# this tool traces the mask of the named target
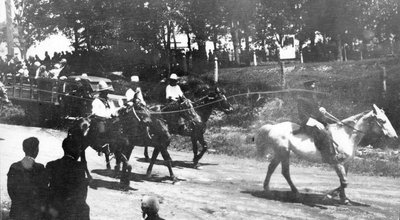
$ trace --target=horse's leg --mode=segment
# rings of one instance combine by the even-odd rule
[[[343,204],[348,204],[349,202],[348,198],[347,198],[345,193],[345,189],[347,186],[348,185],[347,180],[346,170],[344,166],[341,164],[336,164],[335,163],[334,168],[336,172],[339,177],[340,181],[339,193],[340,199]]]
[[[270,165],[269,163],[267,174],[263,185],[264,191],[268,192],[269,190],[269,185],[271,177],[276,168],[279,164],[281,162],[279,158],[276,156],[274,156],[273,160],[272,158]]]
[[[85,152],[86,147],[84,150],[83,149],[80,156],[81,158],[81,162],[83,162],[85,169],[86,175],[87,173],[87,178],[90,180],[92,180],[92,177],[88,169],[86,157]]]
[[[197,155],[198,151],[197,140],[194,136],[193,134],[191,137],[192,147],[193,154],[194,154],[193,161],[194,163],[197,159]]]
[[[283,152],[281,155],[283,156],[281,160],[282,170],[282,174],[285,178],[288,183],[289,184],[292,191],[292,192],[296,194],[296,197],[298,197],[299,193],[297,189],[294,185],[291,179],[290,174],[289,164],[290,158],[290,153],[289,151],[287,152]]]
[[[122,171],[120,182],[122,184],[125,186],[129,186],[130,184],[130,176],[132,168],[132,167],[129,163],[128,159],[127,158],[124,154],[121,154],[122,164],[123,162]]]
[[[152,168],[157,158],[160,151],[158,148],[159,147],[154,147],[154,148],[151,160],[148,168],[146,173],[147,177],[150,177],[152,170]]]
[[[207,151],[208,149],[208,147],[206,141],[204,139],[204,134],[200,134],[198,140],[201,145],[202,145],[202,149],[200,153],[197,156],[196,160],[194,161],[194,165],[196,168],[199,161]]]
[[[105,154],[106,166],[107,170],[110,170],[111,168],[109,154]]]
[[[149,159],[148,150],[148,146],[145,146],[144,149],[144,156],[146,161],[150,160]]]
[[[167,166],[169,171],[170,177],[172,181],[176,181],[176,178],[173,172],[172,167],[172,160],[170,156],[169,152],[168,152],[166,147],[164,147],[161,149],[161,153],[164,160],[167,164],[165,165]]]

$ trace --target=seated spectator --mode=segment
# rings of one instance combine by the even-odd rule
[[[23,141],[23,149],[25,153],[25,157],[20,161],[12,164],[8,173],[7,184],[8,193],[11,199],[10,218],[17,220],[31,220],[42,219],[44,213],[48,190],[47,186],[48,184],[48,180],[45,169],[43,164],[37,163],[35,161],[39,151],[39,140],[33,136]]]
[[[49,187],[50,191],[48,203],[50,208],[50,212],[54,219],[58,219],[85,220],[90,218],[90,209],[86,202],[88,187],[88,182],[85,176],[85,165],[81,162],[77,161],[81,152],[81,147],[73,138],[65,138],[62,143],[62,147],[64,151],[64,156],[57,160],[47,163],[46,168],[49,174],[50,182]]]
[[[163,218],[159,217],[158,213],[159,209],[159,203],[156,197],[152,196],[144,196],[142,199],[141,205],[142,213],[142,218],[146,220],[164,220]]]
[[[45,65],[41,65],[37,70],[36,72],[35,79],[40,78],[48,78],[49,76],[49,74]]]

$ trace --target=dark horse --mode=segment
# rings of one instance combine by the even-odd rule
[[[149,115],[145,114],[138,114],[133,110],[136,108],[142,110],[137,106],[133,107],[129,106],[125,106],[118,111],[118,117],[112,119],[108,119],[105,121],[95,117],[97,116],[81,117],[76,119],[73,125],[68,131],[68,136],[76,139],[81,145],[81,161],[85,163],[86,167],[86,172],[89,179],[92,179],[89,171],[87,165],[85,150],[90,146],[99,153],[104,153],[106,158],[107,163],[106,165],[107,169],[111,169],[109,158],[110,153],[114,153],[118,165],[118,169],[115,170],[119,172],[119,164],[123,163],[121,179],[121,183],[129,185],[129,178],[132,167],[129,163],[129,160],[133,147],[129,142],[129,138],[123,133],[123,122],[125,119],[126,115],[132,115],[132,118],[137,121],[142,121],[143,123],[147,123],[151,121]],[[104,129],[99,129],[102,125]],[[100,132],[100,130],[104,130],[104,132]],[[117,172],[115,174],[117,177]]]
[[[170,143],[171,136],[168,130],[167,124],[159,112],[151,112],[147,107],[140,104],[136,104],[135,111],[129,111],[128,114],[120,114],[119,118],[121,121],[123,135],[128,138],[129,144],[130,146],[123,154],[128,161],[134,146],[150,146],[154,147],[153,154],[148,168],[146,174],[149,178],[151,174],[153,166],[160,152],[168,168],[171,180],[175,181],[177,180],[172,170],[172,160],[167,149]],[[184,100],[178,109],[180,116],[190,121],[196,121],[197,114],[189,100]],[[137,114],[141,118],[150,119],[146,121],[138,121],[136,116],[133,113]],[[116,170],[118,171],[119,167],[119,163],[125,161],[116,160]],[[109,164],[109,160],[106,154],[106,160]],[[136,107],[140,106],[140,108]]]
[[[124,177],[128,176],[131,171],[131,167],[128,162],[124,153],[129,146],[127,139],[121,134],[119,134],[120,129],[118,127],[118,118],[111,120],[110,118],[108,124],[113,124],[112,129],[108,126],[107,130],[113,130],[115,132],[99,133],[98,129],[99,123],[95,118],[89,117],[82,117],[76,119],[71,127],[68,131],[68,136],[77,140],[77,142],[81,144],[81,160],[85,165],[87,177],[91,180],[92,178],[87,166],[87,162],[86,158],[85,151],[89,146],[91,147],[99,153],[105,153],[107,158],[110,153],[114,153],[116,160],[121,161],[124,163],[123,173],[121,177],[121,183],[128,183],[123,181]],[[106,168],[110,169],[110,165],[108,163]]]
[[[170,129],[171,133],[180,135],[185,136],[190,136],[193,147],[194,158],[193,159],[194,167],[197,167],[199,161],[207,150],[208,149],[206,141],[204,139],[204,134],[206,130],[206,124],[213,110],[217,109],[226,113],[230,113],[233,109],[223,92],[218,88],[214,90],[207,95],[195,101],[193,105],[198,116],[200,118],[200,122],[190,123],[187,130],[183,131],[173,131]],[[202,148],[201,152],[198,155],[198,148],[197,141],[201,144]],[[149,158],[148,154],[148,150],[146,146],[144,153],[145,158]],[[167,121],[170,120],[168,116],[164,117]]]

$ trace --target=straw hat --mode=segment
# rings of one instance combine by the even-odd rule
[[[135,75],[131,76],[131,82],[139,82],[139,77]]]
[[[170,76],[170,79],[173,80],[178,80],[178,76],[174,73],[173,72]]]
[[[98,86],[98,91],[113,91],[113,88],[111,86],[107,85],[108,84],[104,81],[99,81]]]

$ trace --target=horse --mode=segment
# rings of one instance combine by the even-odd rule
[[[228,114],[233,110],[232,106],[231,106],[223,92],[217,87],[214,91],[203,97],[194,102],[193,106],[196,111],[196,113],[200,119],[200,123],[193,123],[189,126],[189,130],[183,131],[184,132],[174,131],[170,130],[172,134],[178,134],[184,136],[190,136],[193,148],[192,148],[194,156],[193,159],[193,163],[194,167],[197,167],[199,161],[203,156],[208,149],[206,141],[204,139],[204,134],[206,130],[206,124],[213,110],[216,109]],[[148,153],[147,147],[145,147],[144,155],[147,160],[149,158]],[[198,155],[198,147],[197,143],[201,143],[202,149]],[[170,120],[167,116],[166,121]]]
[[[120,119],[122,123],[122,133],[128,140],[130,147],[122,153],[128,161],[134,146],[150,146],[154,147],[153,153],[146,174],[147,177],[151,177],[152,169],[160,152],[166,163],[170,175],[170,179],[175,182],[177,181],[172,169],[172,160],[167,149],[170,143],[171,136],[168,130],[167,124],[160,114],[157,112],[152,112],[145,106],[137,102],[136,111],[130,111],[131,114],[120,114]],[[183,101],[178,110],[180,116],[190,121],[196,121],[197,115],[193,108],[192,103],[188,100]],[[139,116],[146,115],[143,118],[149,119],[146,121],[140,120],[140,122],[136,119],[138,118],[131,113],[135,113]],[[120,161],[116,159],[116,165],[115,169],[118,170]],[[109,164],[109,160],[106,154],[106,160]]]
[[[80,156],[81,160],[85,165],[86,174],[89,180],[92,180],[92,177],[88,169],[85,151],[89,146],[95,150],[100,154],[105,152],[107,164],[106,165],[107,169],[111,169],[108,158],[110,153],[114,153],[116,160],[120,162],[123,162],[123,166],[121,178],[121,184],[129,185],[128,177],[131,173],[132,167],[129,163],[129,154],[127,157],[126,152],[130,152],[133,150],[129,150],[130,146],[127,138],[123,136],[120,132],[120,126],[118,118],[112,119],[107,123],[112,125],[112,129],[110,126],[106,129],[114,131],[107,135],[104,133],[99,133],[98,129],[99,123],[95,121],[91,115],[87,117],[77,117],[73,124],[68,130],[67,136],[76,139],[81,145],[81,152]],[[146,121],[143,117],[141,120]]]
[[[326,197],[331,198],[339,193],[340,201],[344,204],[348,204],[350,200],[346,197],[345,190],[347,186],[347,177],[349,161],[354,158],[357,146],[365,135],[373,133],[387,136],[391,138],[397,138],[396,132],[384,112],[373,103],[373,110],[360,113],[343,120],[339,123],[331,124],[326,128],[331,132],[333,140],[337,145],[338,159],[339,163],[330,164],[336,172],[340,180],[340,186],[327,194]],[[312,138],[306,134],[302,133],[294,135],[293,131],[298,130],[299,125],[292,122],[282,122],[277,124],[266,124],[259,129],[256,135],[255,139],[258,155],[265,156],[268,149],[272,149],[274,154],[268,168],[263,187],[265,192],[269,192],[269,185],[272,174],[280,162],[282,166],[282,174],[286,180],[295,196],[299,199],[299,193],[297,189],[294,185],[291,179],[289,169],[289,161],[290,151],[304,159],[309,161],[322,163],[322,159],[320,151],[318,151]]]

